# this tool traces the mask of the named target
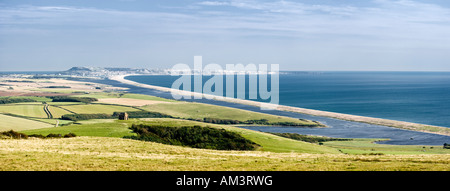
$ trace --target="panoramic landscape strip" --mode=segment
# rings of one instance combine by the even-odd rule
[[[3,102],[0,106],[1,134],[0,154],[1,170],[72,171],[98,170],[114,171],[118,170],[135,171],[147,170],[154,171],[294,171],[413,171],[448,171],[450,152],[446,145],[392,145],[375,143],[385,139],[339,138],[292,134],[286,133],[282,134],[268,133],[241,128],[240,125],[265,126],[273,125],[300,128],[328,128],[319,122],[202,103],[181,101],[140,94],[128,93],[126,88],[91,82],[86,78],[78,80],[70,80],[77,76],[56,78],[52,76],[35,78],[31,75],[1,78],[1,98]],[[169,90],[162,87],[152,87],[164,91]],[[132,84],[146,87],[148,85]]]

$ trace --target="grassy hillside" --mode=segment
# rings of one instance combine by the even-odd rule
[[[77,138],[51,139],[5,140],[0,140],[0,170],[35,170],[73,171],[80,170],[84,171],[99,170],[113,171],[120,170],[131,171],[135,170],[154,171],[162,170],[167,171],[219,170],[254,171],[364,171],[374,171],[381,170],[385,171],[414,170],[448,170],[450,155],[359,155],[279,153],[255,151],[222,151],[202,149],[198,149],[125,139],[101,137],[75,137]]]
[[[293,140],[265,133],[230,126],[220,125],[215,125],[199,122],[176,119],[161,118],[153,118],[142,120],[134,119],[127,121],[113,120],[115,121],[107,120],[102,121],[97,119],[94,123],[85,122],[85,124],[77,125],[76,124],[59,128],[51,128],[22,131],[23,133],[30,134],[39,134],[46,135],[52,133],[62,134],[73,133],[79,136],[90,136],[113,137],[121,137],[134,135],[129,128],[132,124],[139,124],[158,125],[174,127],[187,126],[194,126],[196,125],[204,127],[210,127],[224,129],[239,133],[244,137],[262,146],[259,150],[275,152],[288,152],[311,153],[340,153],[337,149],[321,146],[314,144]]]
[[[273,115],[255,112],[233,108],[206,104],[201,103],[183,102],[178,102],[174,103],[163,103],[155,104],[147,106],[143,106],[142,109],[159,112],[178,117],[185,118],[201,119],[206,118],[232,119],[241,121],[262,119],[266,119],[270,122],[290,122],[299,123],[307,125],[317,125],[317,123],[311,121],[281,116],[277,116]]]
[[[82,104],[78,104],[80,105],[62,105],[59,107],[66,109],[75,113],[84,114],[94,114],[98,113],[111,114],[117,111],[121,112],[128,111],[139,111],[136,109],[131,107],[127,107],[114,105],[92,104],[86,104],[88,105]]]

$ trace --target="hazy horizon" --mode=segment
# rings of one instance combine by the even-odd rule
[[[356,0],[340,1],[327,0],[279,1],[260,0],[166,1],[115,0],[108,1],[92,0],[71,1],[67,0],[43,0],[38,2],[30,0],[5,0],[0,2],[0,71],[63,71],[75,66],[140,68],[169,68],[178,63],[193,65],[193,56],[202,55],[204,63],[231,64],[279,64],[281,71],[450,71],[450,37],[450,2],[442,0],[380,0],[360,1]]]

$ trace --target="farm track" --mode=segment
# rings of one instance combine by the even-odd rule
[[[46,114],[47,114],[47,118],[52,119],[53,117],[51,113],[48,108],[49,105],[47,104],[45,104],[43,108]]]

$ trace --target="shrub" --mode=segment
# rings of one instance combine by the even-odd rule
[[[129,111],[125,112],[127,113],[129,118],[173,118],[172,116],[164,114],[158,112],[144,111]],[[115,118],[117,118],[120,114],[124,112],[114,112],[112,116]]]
[[[0,104],[18,103],[23,102],[35,102],[35,100],[28,98],[22,98],[18,97],[16,98],[10,97],[0,97]]]
[[[73,133],[69,133],[65,135],[64,134],[64,138],[70,138],[75,137],[77,136]]]
[[[110,119],[115,118],[111,115],[105,114],[64,114],[66,115],[62,115],[61,118],[63,120],[69,120],[76,121],[80,120],[97,119]]]
[[[129,128],[139,136],[127,137],[133,139],[156,142],[166,144],[185,146],[196,148],[201,148],[221,150],[253,150],[257,148],[257,144],[249,140],[234,132],[227,131],[223,129],[217,129],[208,127],[194,126],[172,127],[166,126],[152,125],[134,124]]]
[[[227,119],[211,118],[205,118],[204,117],[203,122],[209,123],[220,124],[244,124],[244,122],[237,120]]]
[[[44,87],[47,88],[72,88],[69,86],[46,86],[48,87]]]
[[[40,134],[31,134],[33,135],[28,135],[28,137],[42,138],[42,139],[46,138],[46,137]]]
[[[270,133],[272,134],[283,137],[306,142],[315,143],[319,143],[319,145],[323,145],[323,142],[330,141],[351,141],[352,139],[337,138],[325,137],[319,136],[315,136],[303,135],[295,133]]]
[[[209,118],[208,118],[203,118],[203,122],[209,123],[220,124],[249,124],[268,125],[287,126],[293,126],[310,127],[319,126],[319,123],[315,124],[316,125],[298,123],[294,122],[270,122],[266,119],[257,119],[242,121],[230,119]],[[188,120],[192,120],[194,119],[188,118]]]
[[[75,137],[77,136],[73,133],[70,133],[66,134],[63,136],[60,134],[55,134],[51,133],[46,136],[39,134],[34,134],[27,136],[29,137],[42,138],[40,139],[51,138],[70,138]]]
[[[446,149],[450,149],[450,144],[444,143],[443,148]]]
[[[51,133],[47,135],[46,138],[61,138],[64,137],[60,134],[55,134]]]
[[[8,131],[0,132],[0,136],[1,135],[15,139],[27,139],[28,137],[27,135],[22,133],[16,132],[12,130]]]
[[[97,98],[85,97],[73,97],[61,96],[57,96],[55,97],[49,97],[51,98],[53,102],[77,102],[90,103],[98,100]]]

